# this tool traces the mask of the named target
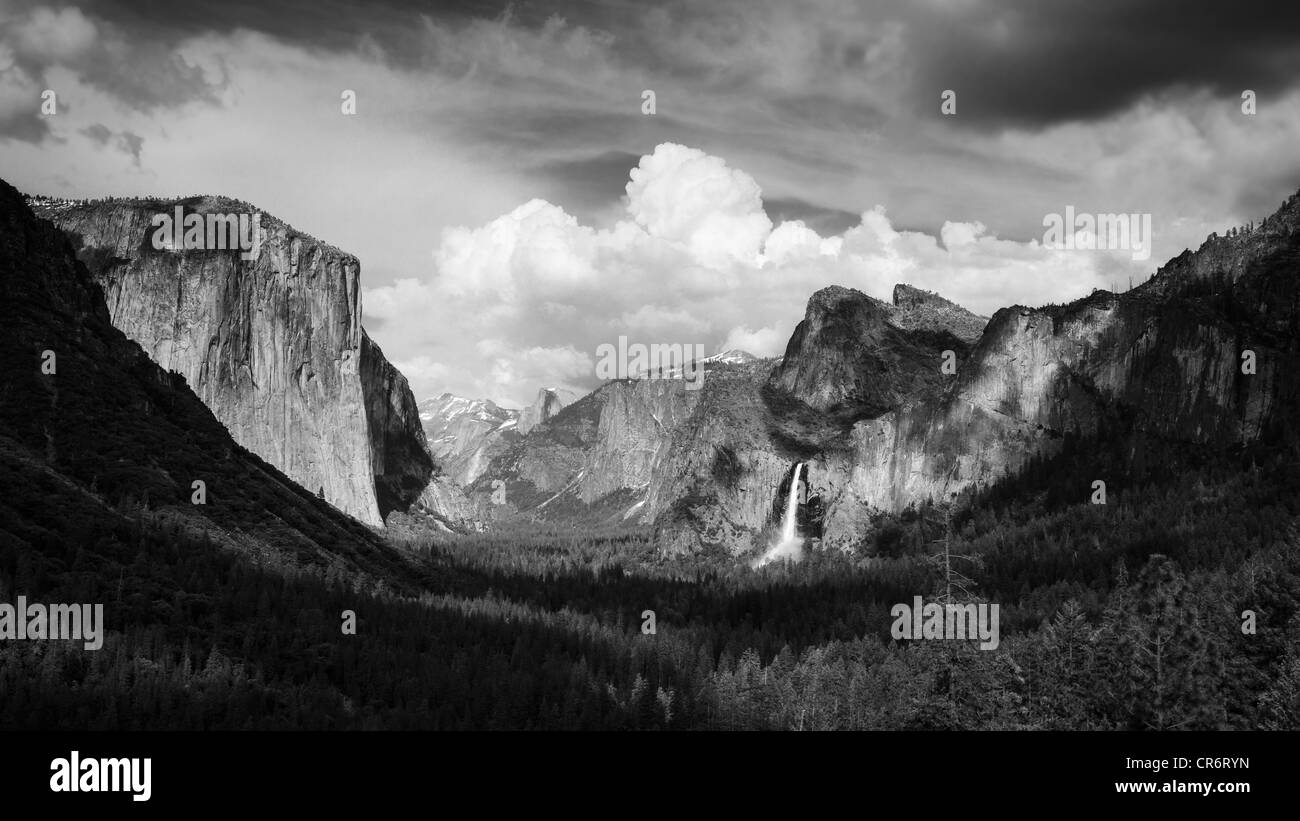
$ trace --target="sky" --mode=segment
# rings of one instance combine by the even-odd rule
[[[0,0],[0,176],[25,192],[64,196],[220,194],[240,198],[361,259],[364,325],[423,399],[447,391],[519,408],[543,387],[594,388],[598,347],[620,339],[780,356],[813,291],[837,283],[887,300],[897,281],[935,291],[985,316],[1006,305],[1062,302],[1146,279],[1164,261],[1216,233],[1267,216],[1300,187],[1300,8],[1295,4],[1096,0],[985,0],[456,3],[223,0],[56,3]],[[1150,215],[1152,238],[1146,250],[1048,247],[1044,221],[1067,210]],[[41,113],[46,89],[55,91],[56,113]],[[343,91],[355,92],[355,114],[343,114]]]

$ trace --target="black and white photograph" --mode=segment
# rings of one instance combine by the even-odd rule
[[[1154,0],[574,0],[550,2],[376,0],[0,0],[0,742],[40,737],[62,755],[26,755],[34,793],[123,807],[156,802],[169,783],[144,738],[246,751],[286,740],[323,757],[368,734],[454,756],[452,738],[504,752],[513,739],[581,734],[585,759],[631,735],[672,751],[684,734],[801,751],[772,765],[789,778],[844,742],[866,757],[898,744],[1110,744],[1095,773],[1055,785],[1071,793],[1186,792],[1231,812],[1266,761],[1214,745],[1285,737],[1300,721],[1300,5]]]

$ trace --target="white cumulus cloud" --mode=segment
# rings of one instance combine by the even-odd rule
[[[556,204],[534,199],[479,227],[454,227],[443,232],[426,279],[403,279],[365,292],[366,316],[378,320],[386,343],[421,365],[411,379],[419,397],[450,391],[518,406],[530,402],[539,387],[557,385],[584,392],[599,384],[594,365],[596,348],[626,335],[628,342],[702,344],[709,354],[736,347],[764,357],[781,355],[810,294],[832,283],[855,288],[887,301],[898,281],[937,292],[985,315],[1010,303],[1039,304],[1081,296],[1105,284],[1118,263],[1104,253],[1048,249],[1035,239],[1025,242],[1000,239],[978,221],[947,221],[937,235],[896,228],[881,205],[862,212],[859,223],[838,236],[824,237],[798,220],[774,225],[763,210],[762,193],[753,177],[697,149],[664,142],[630,170],[624,217],[604,229],[585,225]]]

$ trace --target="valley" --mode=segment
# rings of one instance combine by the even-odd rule
[[[1294,727],[1300,712],[1299,442],[1294,431],[1296,389],[1281,376],[1295,364],[1295,197],[1254,234],[1177,258],[1131,296],[1100,293],[1067,306],[1004,309],[985,321],[936,296],[899,286],[890,305],[844,287],[818,291],[780,360],[731,353],[703,363],[700,391],[672,379],[617,379],[582,397],[547,390],[521,411],[447,395],[423,404],[346,311],[335,316],[356,335],[328,353],[301,336],[301,361],[338,354],[329,368],[278,389],[358,456],[364,493],[387,517],[371,523],[315,492],[238,440],[243,406],[272,385],[239,374],[286,372],[235,356],[237,333],[196,359],[183,329],[209,321],[201,304],[165,337],[118,329],[151,303],[124,291],[141,276],[123,245],[75,244],[81,234],[41,219],[9,188],[3,190],[4,399],[0,401],[0,598],[104,603],[102,648],[91,655],[60,643],[0,643],[0,724],[9,728],[400,729],[1126,729]],[[980,650],[977,636],[941,642],[892,635],[897,604],[959,597],[964,607],[997,606],[997,649]],[[134,225],[139,216],[69,217],[61,225]],[[797,560],[749,566],[775,539]],[[361,438],[333,428],[341,407],[354,414]],[[268,445],[265,452],[312,477],[304,464]],[[227,263],[211,259],[193,272],[200,283]],[[287,236],[263,244],[263,255],[302,241]],[[152,357],[197,370],[196,384]],[[342,612],[355,613],[355,635],[338,629]],[[206,484],[206,504],[192,503],[193,479]],[[1242,349],[1255,352],[1255,373],[1240,370]],[[298,264],[327,252],[298,245]],[[1091,495],[1096,477],[1106,482],[1105,505]],[[943,373],[944,352],[957,353],[956,373]],[[57,371],[41,367],[45,350],[57,351]],[[1154,664],[1153,646],[1177,648]]]

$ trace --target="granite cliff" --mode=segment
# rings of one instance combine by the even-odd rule
[[[418,574],[408,560],[383,544],[376,534],[235,441],[181,374],[163,368],[112,323],[104,294],[59,228],[35,216],[16,191],[0,180],[0,399],[0,551],[11,572],[35,554],[84,581],[115,561],[142,566],[141,526],[273,564],[382,580],[390,589],[414,593]],[[165,586],[134,588],[140,601],[179,602]]]
[[[79,203],[34,199],[34,211],[62,228],[105,295],[113,323],[164,368],[181,374],[237,441],[346,513],[370,525],[381,526],[387,512],[413,504],[432,475],[433,464],[421,433],[415,403],[404,380],[362,330],[358,260],[266,214],[260,214],[260,237],[252,250],[157,247],[154,217],[176,211],[203,216],[258,213],[249,204],[221,197],[195,197],[181,200],[125,199]]]

